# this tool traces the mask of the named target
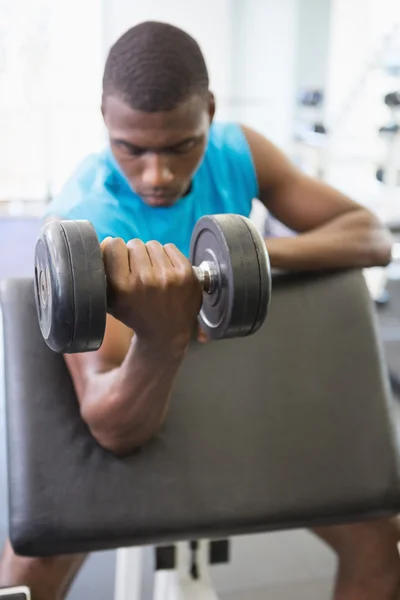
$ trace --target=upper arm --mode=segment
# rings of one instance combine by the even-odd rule
[[[303,173],[272,143],[263,136],[248,127],[242,126],[252,154],[260,192],[260,199],[276,218],[294,231],[303,232],[316,228],[349,211],[362,208],[361,206],[337,190],[326,184]]]
[[[65,354],[64,358],[71,375],[77,396],[79,401],[82,400],[88,387],[98,375],[111,371],[121,365],[125,358],[128,351],[134,333],[125,325],[110,315],[107,315],[106,328],[103,342],[101,346],[97,351],[78,354]]]

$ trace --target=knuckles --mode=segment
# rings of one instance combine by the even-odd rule
[[[126,245],[129,250],[138,250],[139,248],[143,248],[145,245],[143,241],[137,238],[136,238],[129,240]]]
[[[152,251],[163,252],[163,247],[161,243],[155,240],[150,240],[152,241],[149,241],[145,244],[147,248],[148,249]]]
[[[104,250],[104,255],[107,260],[107,258],[112,259],[117,258],[126,252],[126,245],[122,238],[113,238],[109,240]]]
[[[127,297],[135,293],[169,292],[183,288],[194,290],[197,284],[196,278],[189,260],[178,252],[176,247],[172,244],[163,245],[159,242],[153,240],[145,243],[139,239],[131,239],[126,244],[122,238],[113,238],[108,241],[102,255],[106,266],[108,280],[112,287],[113,295]],[[164,251],[173,250],[174,254],[172,261],[168,258],[164,263],[160,261],[155,267],[151,262],[151,253],[160,255]],[[132,270],[129,265],[134,259],[134,254],[140,250],[140,267]],[[142,251],[145,246],[148,252],[148,259],[147,264],[143,262],[145,255]],[[127,256],[130,255],[130,262]]]

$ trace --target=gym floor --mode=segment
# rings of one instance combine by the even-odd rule
[[[272,533],[267,548],[260,536],[247,538],[235,546],[234,568],[219,566],[214,571],[216,586],[224,600],[258,600],[270,598],[274,600],[303,600],[329,600],[334,561],[330,553],[307,533]],[[0,262],[0,279],[11,276],[31,276],[32,257],[31,253],[38,227],[37,219],[0,219],[0,256],[8,256],[7,261]],[[91,556],[80,573],[70,593],[70,600],[92,599],[107,600],[113,599],[115,570],[115,552],[101,552]],[[377,310],[378,320],[387,361],[392,372],[400,378],[400,279],[388,283],[390,298],[389,303]],[[2,394],[0,405],[0,546],[4,542],[7,532],[7,500],[5,464],[4,407]],[[249,556],[254,554],[254,560],[249,560]],[[22,239],[26,241],[23,245],[18,242]],[[398,405],[400,413],[400,395]],[[229,575],[234,570],[234,576]]]

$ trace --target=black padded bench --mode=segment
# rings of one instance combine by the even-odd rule
[[[26,555],[43,555],[227,536],[364,519],[397,512],[400,505],[399,456],[391,395],[374,310],[361,272],[352,271],[332,275],[274,277],[271,309],[266,324],[254,337],[192,345],[176,382],[170,410],[162,431],[148,444],[130,457],[119,459],[98,446],[81,419],[69,374],[62,357],[51,352],[40,337],[34,304],[33,284],[30,279],[6,280],[1,287],[4,335],[10,534],[16,552]]]

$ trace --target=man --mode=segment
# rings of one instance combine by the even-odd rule
[[[273,216],[299,235],[265,239],[273,268],[313,270],[387,265],[391,257],[391,238],[373,214],[334,189],[299,172],[276,147],[256,131],[242,125],[213,123],[215,100],[209,89],[207,68],[197,43],[183,31],[166,24],[146,22],[126,32],[111,49],[104,71],[102,109],[111,147],[84,161],[46,212],[48,218],[89,219],[96,228],[102,247],[110,292],[110,309],[104,342],[99,352],[64,357],[74,382],[82,416],[97,441],[111,452],[126,454],[145,443],[157,432],[165,417],[175,378],[187,349],[201,302],[201,292],[188,261],[189,240],[196,221],[205,213],[238,213],[249,217],[253,198],[260,198]],[[394,600],[400,589],[400,563],[397,549],[398,533],[395,522],[385,520],[319,529],[316,533],[338,553],[339,567],[335,593],[336,600]],[[50,559],[17,558],[7,542],[0,568],[0,585],[30,585],[35,600],[62,598],[84,557],[57,557]]]

